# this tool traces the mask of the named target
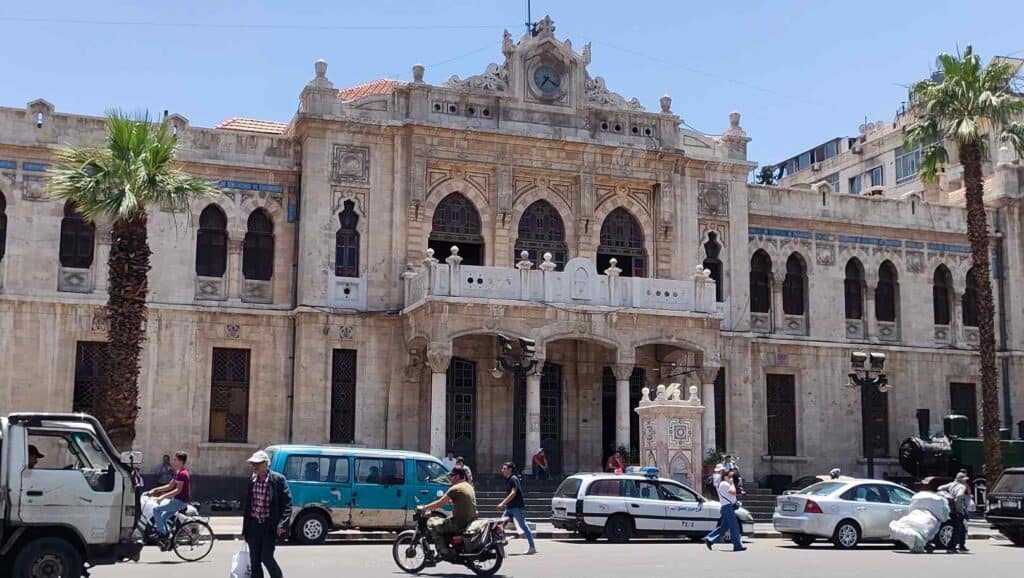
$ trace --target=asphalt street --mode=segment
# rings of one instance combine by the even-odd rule
[[[525,540],[513,540],[508,548],[512,555],[505,560],[499,576],[677,576],[681,575],[700,576],[723,575],[732,578],[782,576],[789,578],[833,578],[875,576],[927,576],[931,578],[1018,575],[1024,561],[1024,548],[1015,548],[1006,540],[974,540],[967,545],[973,550],[968,554],[913,554],[887,546],[863,546],[853,551],[841,551],[824,544],[801,550],[787,541],[776,539],[750,540],[747,552],[734,553],[728,545],[717,546],[715,552],[708,552],[702,544],[682,542],[634,542],[623,545],[565,540],[545,540],[538,543],[539,553],[535,556],[516,555],[526,549]],[[403,575],[391,559],[391,545],[330,544],[316,547],[283,546],[278,549],[278,558],[288,578],[311,578],[353,576],[364,578]],[[191,578],[223,578],[229,575],[232,554],[240,548],[241,542],[218,542],[208,558],[196,563],[179,563],[174,555],[147,549],[139,563],[97,568],[91,574],[96,578],[138,577],[151,578],[187,576]],[[449,576],[472,575],[468,569],[446,564],[423,571],[422,576]]]

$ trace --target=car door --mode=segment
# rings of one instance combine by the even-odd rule
[[[351,524],[351,488],[348,457],[334,457],[325,455],[293,454],[285,458],[283,475],[288,480],[293,502],[293,511],[296,515],[303,510],[314,508],[328,512],[333,527],[345,527]]]
[[[583,501],[583,512],[585,524],[589,526],[603,528],[610,516],[628,511],[625,504],[623,484],[625,480],[614,478],[592,480],[585,490],[586,494]]]
[[[913,494],[908,490],[902,487],[893,485],[884,486],[888,493],[890,509],[890,521],[894,521],[900,519],[908,513]]]
[[[666,502],[662,499],[656,480],[649,480],[625,479],[623,483],[625,503],[628,512],[633,519],[636,530],[641,531],[664,531],[666,527]]]
[[[841,495],[841,499],[846,502],[853,516],[860,526],[862,539],[874,539],[888,537],[889,533],[888,525],[891,520],[891,506],[888,502],[888,492],[882,484],[860,484],[851,488]]]
[[[670,532],[689,533],[706,533],[714,529],[717,525],[720,514],[720,505],[715,502],[708,502],[699,497],[696,493],[682,485],[662,480],[659,484],[661,495],[666,507],[666,513],[665,530]]]
[[[405,482],[406,470],[405,459],[360,457],[354,458],[355,480],[353,484],[353,496],[352,519],[353,525],[363,528],[403,528],[406,524],[408,513]]]

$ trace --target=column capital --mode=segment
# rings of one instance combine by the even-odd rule
[[[612,371],[618,381],[622,381],[629,380],[633,372],[635,366],[631,363],[616,363],[611,366]]]
[[[451,349],[439,346],[435,346],[428,349],[426,356],[427,363],[434,373],[446,373],[451,359]]]
[[[701,384],[714,384],[721,367],[715,366],[705,366],[700,369],[699,372]]]

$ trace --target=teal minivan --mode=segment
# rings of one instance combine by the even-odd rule
[[[265,448],[271,458],[270,467],[288,480],[293,500],[291,539],[304,544],[322,543],[330,530],[351,528],[370,529],[398,529],[411,527],[416,506],[434,501],[447,490],[450,482],[447,468],[435,457],[418,452],[310,445],[278,445]]]

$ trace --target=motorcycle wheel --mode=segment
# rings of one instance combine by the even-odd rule
[[[485,560],[476,559],[467,563],[470,569],[478,576],[488,577],[497,573],[500,569],[502,565],[504,556],[499,548],[494,548],[492,551],[493,556]]]
[[[393,559],[400,569],[407,573],[415,574],[421,571],[427,564],[427,555],[422,542],[416,540],[416,532],[412,531],[401,532],[393,544]]]

